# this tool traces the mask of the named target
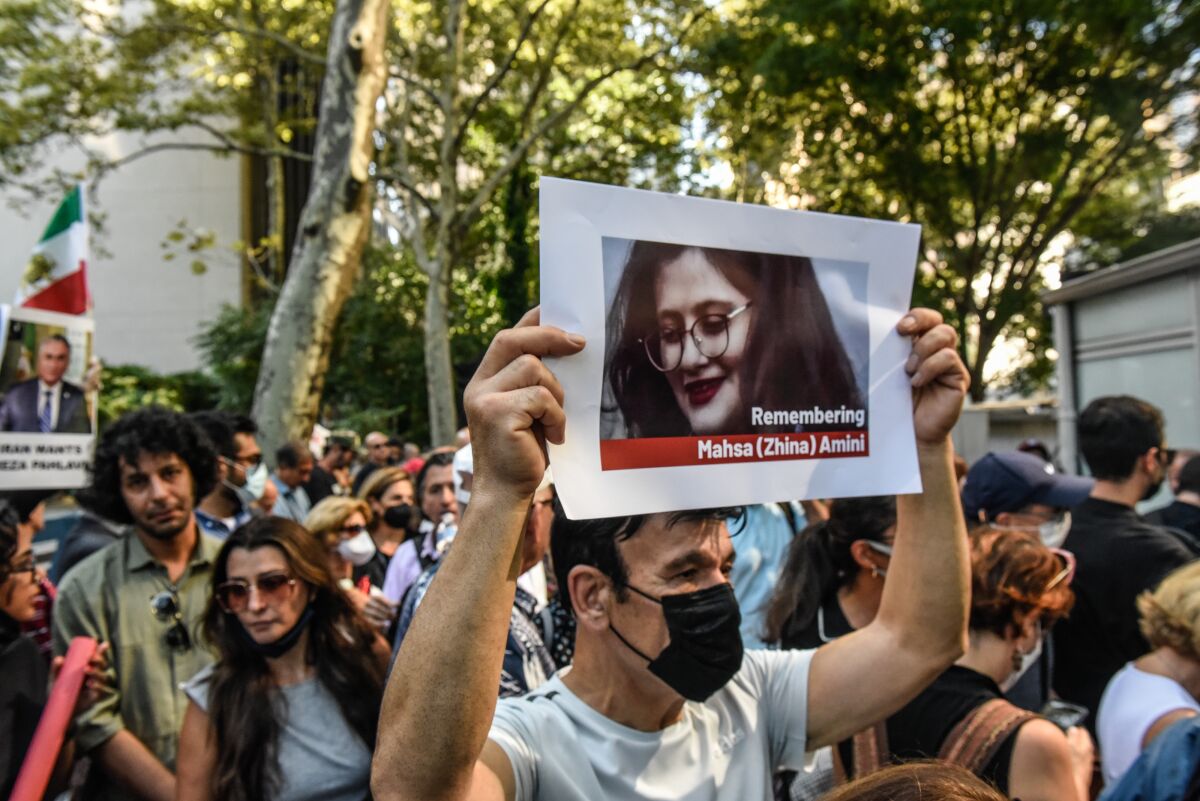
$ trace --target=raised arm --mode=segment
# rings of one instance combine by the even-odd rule
[[[385,693],[372,769],[372,792],[378,801],[512,797],[512,772],[498,746],[484,747],[495,708],[520,556],[520,544],[531,501],[546,468],[544,441],[562,442],[565,424],[561,387],[539,357],[571,355],[582,349],[583,340],[557,329],[539,327],[535,309],[515,328],[497,335],[464,395],[472,439],[475,472],[472,498],[453,545],[420,607],[401,647]]]
[[[811,747],[835,743],[899,710],[960,656],[965,647],[969,591],[969,558],[966,533],[953,466],[949,433],[957,419],[970,380],[955,348],[957,336],[935,311],[916,308],[897,326],[900,334],[914,337],[913,354],[905,368],[911,376],[918,461],[924,492],[897,498],[897,533],[879,611],[871,625],[820,648],[813,660],[809,680],[808,736]]]

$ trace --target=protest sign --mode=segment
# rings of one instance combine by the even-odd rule
[[[87,373],[93,350],[93,322],[90,318],[26,308],[0,307],[0,489],[51,488],[75,488],[87,484],[87,466],[91,459],[96,421],[96,393],[87,391]]]
[[[920,230],[916,225],[786,210],[544,178],[540,190],[542,322],[587,336],[588,346],[580,355],[547,361],[565,390],[566,444],[549,448],[558,492],[569,517],[585,518],[796,499],[919,492],[910,386],[904,367],[911,343],[894,329],[909,304]]]

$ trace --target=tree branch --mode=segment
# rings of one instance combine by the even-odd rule
[[[267,40],[280,46],[296,58],[323,68],[327,66],[327,58],[309,51],[282,35],[265,29],[259,29],[222,22],[221,26],[210,29],[191,27],[178,22],[168,23],[157,22],[147,24],[150,29],[167,33],[183,33],[195,36],[206,37],[222,32],[236,33],[247,37]]]
[[[497,188],[520,162],[531,147],[551,129],[577,110],[597,87],[618,73],[638,70],[669,52],[671,48],[684,39],[690,29],[708,10],[707,5],[701,12],[693,17],[683,28],[678,39],[649,54],[644,55],[630,64],[611,67],[583,84],[572,100],[557,111],[544,117],[530,134],[510,150],[504,162],[475,194],[469,206],[455,217],[454,228],[461,232],[473,223]]]
[[[507,75],[515,62],[521,48],[528,38],[533,26],[551,0],[542,0],[539,4],[526,14],[515,42],[503,62],[495,71],[464,113],[454,137],[454,149],[458,150],[469,126],[482,105]]]

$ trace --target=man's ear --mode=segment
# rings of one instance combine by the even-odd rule
[[[1150,477],[1153,477],[1161,459],[1161,449],[1156,447],[1145,452],[1138,460],[1137,466],[1141,468],[1141,471]]]
[[[571,605],[578,625],[596,630],[608,629],[609,624],[608,608],[613,598],[613,589],[611,580],[595,567],[577,564],[570,572],[567,579],[567,588]]]

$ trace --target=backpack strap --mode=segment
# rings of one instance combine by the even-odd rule
[[[994,757],[1000,747],[1021,725],[1037,716],[1033,713],[1019,708],[1002,698],[996,698],[986,702],[969,713],[955,725],[943,743],[939,753],[939,758],[963,767],[977,775]]]
[[[790,500],[776,503],[784,515],[786,519],[794,537],[800,532],[800,529],[795,511]]]
[[[886,728],[886,721],[882,721],[855,734],[850,740],[851,750],[851,765],[847,767],[843,762],[840,747],[833,746],[833,762],[835,785],[840,786],[852,779],[858,779],[877,771],[889,764],[891,760]]]
[[[855,735],[852,740],[854,768],[854,778],[861,778],[877,771],[891,763],[891,759],[886,728],[886,721],[881,721]]]

